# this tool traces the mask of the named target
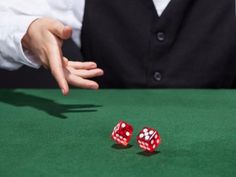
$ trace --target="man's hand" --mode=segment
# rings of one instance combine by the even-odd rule
[[[65,40],[71,37],[72,31],[71,27],[65,26],[60,22],[56,20],[46,18],[42,18],[34,21],[29,27],[27,32],[22,40],[23,47],[31,51],[34,55],[38,56],[41,62],[44,67],[51,70],[52,75],[53,75],[62,91],[63,95],[67,95],[69,91],[69,87],[68,84],[78,87],[83,88],[94,89],[98,89],[99,85],[95,82],[88,79],[95,77],[103,75],[103,70],[97,68],[96,63],[92,62],[80,62],[68,61],[68,59],[63,56],[61,48],[64,40]]]

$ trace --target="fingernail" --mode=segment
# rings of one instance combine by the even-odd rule
[[[98,85],[92,85],[91,88],[96,90],[100,87]]]
[[[65,90],[63,89],[61,89],[62,94],[65,96]]]
[[[97,67],[97,64],[95,63],[91,63],[91,67]]]

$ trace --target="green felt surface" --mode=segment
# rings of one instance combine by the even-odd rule
[[[58,90],[31,90],[18,89],[14,90],[0,90],[0,177],[92,177],[96,176],[107,177],[155,177],[159,176],[168,177],[236,177],[236,91],[232,90],[103,90],[97,91],[71,90],[69,97],[63,97]],[[148,126],[158,129],[162,139],[162,143],[155,154],[142,153],[136,142],[136,135],[143,126]],[[121,118],[134,126],[134,135],[128,148],[121,148],[114,144],[110,137],[112,129]]]

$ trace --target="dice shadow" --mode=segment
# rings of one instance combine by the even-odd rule
[[[122,150],[129,149],[133,147],[133,145],[129,144],[126,146],[125,146],[118,144],[114,144],[111,146],[113,149]]]
[[[142,156],[149,157],[156,155],[157,155],[161,152],[159,151],[150,152],[146,151],[142,151],[135,154]]]

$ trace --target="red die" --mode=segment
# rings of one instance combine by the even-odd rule
[[[123,121],[120,121],[114,128],[112,134],[112,139],[119,144],[126,146],[127,146],[131,138],[133,131],[133,127],[129,124]]]
[[[155,149],[159,146],[160,142],[160,136],[158,132],[154,129],[152,128],[144,127],[139,133],[137,137],[137,141],[140,147],[141,148],[147,151],[151,152],[155,151]]]

